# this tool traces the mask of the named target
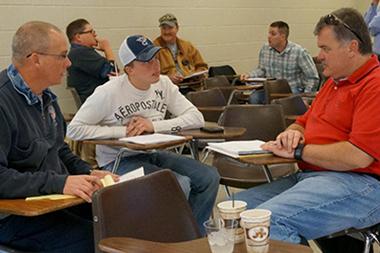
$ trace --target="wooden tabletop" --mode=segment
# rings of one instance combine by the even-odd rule
[[[75,114],[76,113],[63,113],[63,115],[65,122],[69,122],[74,118]]]
[[[179,132],[178,134],[181,135],[187,136],[191,136],[195,139],[227,139],[225,140],[242,136],[246,131],[246,129],[241,127],[224,127],[224,131],[222,132],[211,133],[203,131],[199,129],[184,130]]]
[[[223,112],[225,108],[225,106],[198,106],[197,109],[202,112],[202,111],[215,112]]]
[[[0,199],[0,213],[11,214],[25,216],[36,216],[63,209],[84,203],[86,202],[80,198],[71,198],[73,199],[51,200],[46,199],[42,200],[25,201],[25,199]]]
[[[232,86],[237,90],[243,91],[248,90],[254,90],[263,88],[263,84],[255,84],[253,85],[244,85]]]
[[[182,140],[169,141],[160,143],[148,144],[139,144],[122,141],[121,141],[117,139],[99,140],[101,139],[95,140],[96,139],[90,140],[85,140],[82,142],[86,144],[105,145],[121,147],[125,147],[129,149],[138,150],[146,150],[159,149],[163,149],[171,147],[178,145],[180,145],[192,139],[192,136],[186,135],[182,135],[186,138]]]
[[[297,160],[288,158],[284,158],[270,154],[257,154],[255,155],[240,156],[238,159],[243,162],[251,164],[260,165],[283,164],[286,163],[293,163],[297,162]]]
[[[125,252],[132,253],[149,253],[153,252],[158,253],[211,253],[207,239],[208,238],[203,238],[195,240],[176,243],[165,243],[155,242],[124,237],[112,237],[110,238],[102,239],[99,244],[100,249],[105,252],[112,253],[121,253]],[[286,243],[284,242],[271,240],[269,245],[270,245],[268,253],[313,253],[312,249],[306,246],[295,244]],[[247,253],[245,243],[241,243],[235,245],[233,253]]]

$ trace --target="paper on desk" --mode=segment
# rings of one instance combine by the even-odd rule
[[[181,136],[167,134],[153,133],[155,134],[141,135],[137,136],[120,138],[119,140],[122,141],[134,143],[139,144],[152,144],[166,142],[185,139],[185,137]]]
[[[237,158],[240,156],[248,155],[253,154],[260,154],[271,153],[268,151],[262,150],[261,145],[265,143],[264,141],[258,140],[252,140],[248,141],[231,141],[219,143],[208,143],[208,149],[212,150],[219,153],[235,158]]]
[[[183,77],[183,79],[187,79],[198,76],[208,73],[208,70],[204,70],[202,71],[196,72],[189,75]]]
[[[57,194],[49,194],[51,195],[46,195],[38,196],[28,197],[25,199],[26,201],[39,200],[47,199],[50,200],[57,200],[68,199],[75,198],[77,197],[73,195]]]
[[[104,187],[106,187],[111,185],[116,184],[134,179],[140,177],[145,176],[143,167],[141,167],[139,168],[134,170],[130,172],[124,174],[119,177],[119,181],[118,182],[114,182],[114,181],[110,175],[106,175],[101,181]]]
[[[246,79],[245,80],[245,81],[250,82],[263,82],[267,80],[266,78],[254,77],[253,78],[251,77]]]

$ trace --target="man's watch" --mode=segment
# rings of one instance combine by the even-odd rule
[[[299,143],[295,149],[294,152],[294,158],[297,160],[302,161],[302,158],[303,150],[305,146],[305,144],[301,143]]]

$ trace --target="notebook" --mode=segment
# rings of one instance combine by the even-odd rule
[[[142,135],[130,137],[125,137],[118,139],[121,141],[129,142],[139,144],[152,144],[166,142],[172,141],[181,140],[185,139],[185,137],[181,136],[166,134],[155,133],[153,134]]]
[[[212,150],[219,153],[235,158],[237,158],[240,156],[255,154],[262,154],[271,153],[268,151],[263,150],[260,146],[266,142],[259,140],[250,140],[248,141],[231,141],[219,143],[208,143],[208,149]]]

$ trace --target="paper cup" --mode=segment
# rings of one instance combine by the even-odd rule
[[[232,201],[226,201],[222,202],[217,205],[219,212],[220,215],[223,220],[224,224],[227,225],[236,220],[238,221],[238,226],[236,230],[235,231],[235,244],[240,243],[244,241],[244,230],[241,228],[240,223],[240,213],[246,209],[247,205],[247,203],[243,201],[240,201],[236,200],[233,205]]]
[[[246,248],[248,253],[264,253],[268,252],[269,248],[269,237],[270,223],[271,211],[264,209],[252,209],[244,211],[240,213],[241,221],[241,227],[243,227],[245,235]]]

